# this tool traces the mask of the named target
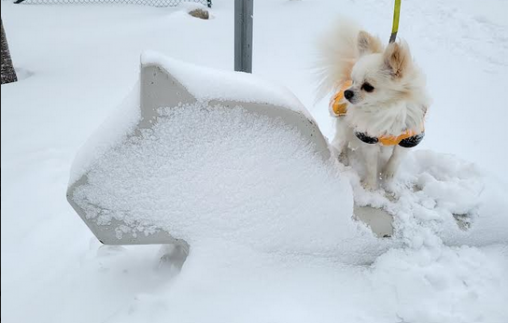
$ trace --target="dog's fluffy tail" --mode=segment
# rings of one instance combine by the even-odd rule
[[[347,19],[341,18],[330,31],[326,33],[319,41],[318,46],[318,57],[315,70],[318,81],[317,95],[316,100],[320,100],[333,91],[338,91],[343,82],[350,79],[351,71],[359,55],[357,45],[358,34],[361,29],[357,24]]]

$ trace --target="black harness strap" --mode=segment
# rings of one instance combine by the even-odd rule
[[[375,144],[379,142],[378,138],[369,136],[364,133],[356,132],[355,134],[359,140],[360,140],[365,143],[370,144]]]
[[[399,144],[399,146],[406,148],[412,148],[418,145],[423,139],[425,135],[425,133],[423,132],[419,134],[402,140],[401,141]]]

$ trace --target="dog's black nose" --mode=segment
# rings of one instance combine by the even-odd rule
[[[345,98],[348,100],[349,100],[354,97],[354,92],[350,90],[346,90],[344,93]]]

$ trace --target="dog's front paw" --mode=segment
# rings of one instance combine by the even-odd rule
[[[390,165],[388,165],[383,171],[381,175],[383,180],[387,182],[391,182],[395,178],[397,170],[395,167],[390,167]]]
[[[370,191],[374,191],[378,189],[378,185],[377,180],[369,180],[367,179],[362,182],[362,186],[363,186],[365,190]]]
[[[392,181],[394,178],[396,173],[394,169],[390,168],[386,168],[382,173],[382,178],[386,181]]]

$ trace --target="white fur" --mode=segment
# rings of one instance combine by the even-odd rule
[[[425,78],[412,59],[407,45],[404,41],[384,48],[379,39],[361,31],[356,25],[344,21],[336,26],[322,41],[320,46],[321,52],[319,71],[320,82],[318,96],[337,92],[346,80],[351,79],[353,83],[349,90],[353,91],[354,96],[349,103],[346,117],[337,118],[335,139],[331,143],[340,151],[342,162],[347,162],[348,152],[352,150],[360,152],[365,165],[364,185],[368,190],[377,188],[380,171],[379,162],[381,154],[388,152],[391,156],[382,168],[383,177],[388,181],[393,178],[407,150],[399,146],[384,146],[363,143],[356,137],[355,132],[365,133],[372,137],[379,137],[383,135],[392,135],[397,136],[407,130],[421,131],[427,109],[430,103],[425,88]],[[370,93],[361,88],[366,82],[374,86],[374,91]]]
[[[353,66],[358,59],[359,55],[356,44],[357,42],[357,36],[361,29],[356,23],[342,19],[337,24],[321,37],[318,44],[319,57],[316,66],[318,82],[317,100],[322,99],[333,91],[334,92],[338,91],[343,82],[350,78],[349,66]],[[339,38],[341,41],[334,41]]]

